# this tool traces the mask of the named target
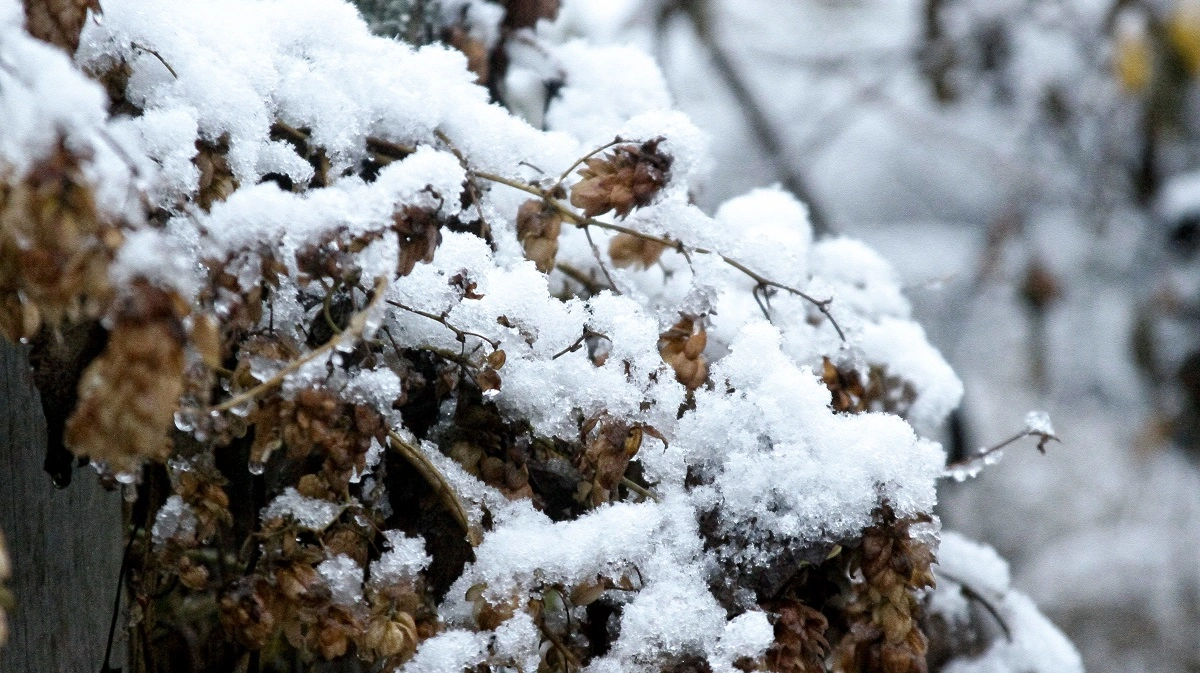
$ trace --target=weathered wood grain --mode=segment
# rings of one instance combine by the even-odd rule
[[[39,399],[28,372],[25,354],[0,338],[0,527],[5,533],[13,563],[13,577],[10,583],[18,605],[10,618],[10,641],[0,652],[0,673],[97,673],[102,662],[121,559],[121,495],[103,491],[90,471],[80,470],[68,489],[56,490],[42,467],[47,433]],[[124,662],[114,658],[114,666],[121,667]],[[118,646],[113,654],[120,654],[125,649]]]

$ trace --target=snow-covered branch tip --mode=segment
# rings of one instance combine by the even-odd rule
[[[1061,442],[1061,440],[1055,433],[1048,414],[1040,411],[1030,411],[1025,418],[1025,426],[1021,431],[1006,439],[989,447],[982,448],[972,455],[946,465],[943,476],[961,481],[978,475],[985,466],[999,462],[1004,448],[1026,437],[1038,437],[1036,448],[1042,454],[1046,454],[1046,446],[1050,441]]]
[[[682,241],[643,232],[625,226],[577,213],[556,195],[556,190],[562,190],[557,183],[552,190],[492,173],[480,171],[470,171],[476,177],[526,192],[539,198],[565,220],[586,231],[589,226],[630,236],[674,250],[686,256],[694,253],[716,256],[728,265],[755,281],[757,291],[768,288],[774,288],[799,297],[810,303],[828,319],[842,341],[846,340],[844,332],[829,310],[832,298],[818,299],[797,288],[771,279],[752,269],[743,263],[718,251],[698,246],[691,246]]]

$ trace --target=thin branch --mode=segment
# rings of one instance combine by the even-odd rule
[[[584,226],[583,231],[599,267],[614,294],[618,295],[622,294],[612,277],[603,260],[601,252],[591,236],[590,227]]]
[[[153,55],[169,72],[174,79],[178,79],[177,73],[171,65],[155,50],[141,45],[137,43],[131,43],[131,47]]]
[[[456,327],[448,321],[444,315],[438,315],[414,308],[393,300],[387,300],[386,303],[392,306],[434,321],[439,323],[448,329],[455,333],[457,341],[465,345],[467,335],[474,336],[486,342],[495,350],[499,348],[499,341],[491,339],[481,334]]]
[[[717,256],[728,265],[736,269],[749,277],[762,287],[772,287],[799,297],[811,303],[828,319],[841,339],[845,341],[845,334],[829,310],[832,299],[819,300],[796,288],[770,279],[751,269],[744,264],[719,252],[706,248],[686,245],[681,241],[642,232],[617,224],[579,215],[563,203],[538,186],[526,184],[491,173],[477,171],[475,174],[480,178],[508,186],[528,193],[541,198],[557,210],[567,220],[580,227],[593,226],[603,229],[631,235],[644,240],[658,243],[686,255],[690,252]]]
[[[594,149],[578,159],[563,172],[552,187],[547,191],[551,193],[555,192],[576,168],[584,163],[589,159],[597,154],[617,145],[628,142],[619,136],[616,136],[613,140]]]
[[[441,498],[462,529],[472,547],[476,547],[482,542],[482,535],[479,530],[471,526],[463,503],[444,475],[429,459],[422,451],[408,443],[394,430],[388,429],[389,443],[425,480]]]
[[[1057,436],[1043,431],[1038,431],[1027,428],[1003,441],[990,447],[986,447],[971,456],[965,457],[946,466],[943,474],[948,474],[966,467],[978,461],[982,460],[1021,439],[1027,437],[1038,437],[1039,441],[1036,447],[1040,453],[1046,454],[1046,444],[1051,441],[1062,442]]]
[[[228,411],[256,398],[263,393],[282,384],[286,377],[297,371],[305,365],[332,350],[344,340],[344,333],[335,335],[323,345],[289,364],[269,379],[241,393],[210,409],[210,412],[221,412]],[[353,317],[346,331],[355,337],[360,337],[366,325],[366,317],[378,304],[382,299],[387,280],[381,276],[375,280],[374,295],[368,307]]]
[[[575,267],[567,263],[561,261],[556,263],[555,268],[572,280],[581,285],[592,295],[595,295],[607,288],[594,280]]]
[[[435,136],[445,144],[455,156],[466,173],[467,179],[467,187],[473,201],[484,232],[490,232],[491,228],[487,221],[482,208],[482,197],[481,192],[476,181],[476,177],[463,154],[443,131],[436,129]]]
[[[1001,615],[998,608],[986,597],[963,580],[951,574],[945,572],[939,568],[935,574],[959,585],[960,589],[967,598],[975,601],[984,607],[997,623],[1009,642],[1013,642],[1013,636],[1010,628]]]
[[[603,338],[612,341],[607,335],[591,330],[585,326],[581,335],[577,340],[554,355],[551,359],[554,360],[570,352],[574,352],[580,349],[588,338],[595,337]]]

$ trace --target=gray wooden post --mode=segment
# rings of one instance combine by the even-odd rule
[[[47,432],[39,399],[28,372],[27,357],[17,348],[0,337],[0,527],[5,535],[13,565],[13,577],[9,583],[18,605],[10,618],[10,639],[0,651],[0,673],[98,673],[103,658],[122,554],[120,493],[104,492],[93,475],[80,470],[68,489],[56,490],[42,467]],[[113,667],[124,668],[124,661],[116,656],[125,651],[120,642],[114,649]],[[119,623],[116,637],[123,642],[125,632]]]

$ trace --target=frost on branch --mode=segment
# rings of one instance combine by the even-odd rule
[[[937,537],[931,513],[945,454],[926,437],[958,403],[963,386],[914,323],[891,268],[862,244],[842,238],[814,242],[806,207],[778,188],[754,190],[707,215],[688,200],[705,159],[703,138],[686,118],[659,105],[669,99],[655,72],[647,80],[655,95],[607,99],[573,76],[563,97],[608,122],[584,125],[558,108],[542,132],[491,103],[461,54],[440,44],[417,48],[371,35],[353,7],[334,0],[208,2],[111,0],[83,34],[76,62],[105,87],[114,116],[105,116],[100,88],[21,31],[14,0],[1,0],[6,55],[0,103],[30,126],[0,129],[0,201],[6,335],[15,340],[98,320],[108,340],[75,382],[79,400],[65,426],[67,446],[142,500],[131,587],[149,605],[135,628],[154,656],[168,656],[165,634],[187,631],[204,640],[199,670],[231,670],[252,659],[268,670],[353,656],[386,670],[795,671],[924,671],[926,641],[919,619]],[[575,43],[549,46],[579,73],[601,71],[611,52]],[[36,252],[62,266],[49,281],[22,257]],[[39,88],[51,85],[83,103],[59,110]],[[608,72],[603,89],[618,89],[631,72]],[[42,197],[69,209],[31,208]]]

